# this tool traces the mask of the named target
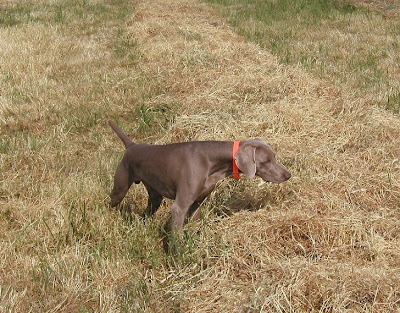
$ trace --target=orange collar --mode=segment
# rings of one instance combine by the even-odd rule
[[[234,157],[239,148],[240,143],[241,142],[237,140],[233,142],[232,155],[232,177],[235,179],[240,179],[239,170],[236,164]]]

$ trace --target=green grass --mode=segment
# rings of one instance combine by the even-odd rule
[[[23,3],[14,3],[10,2],[3,5],[0,14],[0,25],[8,27],[19,26],[29,23],[58,24],[64,24],[79,23],[82,29],[90,25],[97,26],[106,19],[113,18],[117,14],[122,20],[129,11],[123,0],[115,1],[107,1],[94,3],[86,0],[65,0],[52,3],[34,2],[27,1]],[[119,8],[116,13],[114,8]]]
[[[248,1],[210,0],[211,3],[223,5],[225,7],[221,11],[238,31],[247,38],[255,41],[265,48],[269,49],[280,58],[281,62],[286,64],[296,62],[299,58],[291,52],[292,48],[296,41],[301,40],[301,33],[316,27],[319,27],[322,22],[328,20],[334,21],[340,17],[345,17],[355,12],[356,8],[349,3],[340,4],[337,2],[329,0],[273,1],[266,1],[250,0]]]
[[[386,107],[387,109],[396,113],[400,113],[400,92],[396,92],[398,93],[393,93],[389,95],[387,100]]]
[[[396,96],[400,89],[400,78],[393,65],[398,63],[399,31],[400,23],[398,19],[394,18],[383,17],[381,12],[368,10],[360,5],[356,6],[353,2],[325,0],[276,1],[270,0],[263,1],[257,0],[236,1],[232,0],[208,0],[209,3],[213,3],[239,34],[270,51],[284,64],[301,65],[313,74],[330,81],[336,86],[348,89],[360,96],[367,94],[372,98],[371,104],[377,104],[395,112],[399,111],[400,104]]]
[[[136,119],[138,122],[138,127],[139,131],[147,135],[157,133],[159,134],[165,132],[174,120],[175,115],[176,116],[179,105],[177,104],[170,105],[166,104],[161,104],[154,106],[150,106],[145,103],[143,103],[135,108]]]

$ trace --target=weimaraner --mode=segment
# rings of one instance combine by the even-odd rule
[[[200,216],[199,205],[210,193],[218,181],[228,176],[232,175],[233,169],[237,168],[248,177],[252,178],[256,175],[268,182],[279,183],[286,181],[292,176],[289,172],[275,160],[275,153],[271,147],[261,139],[254,139],[241,142],[237,142],[238,149],[236,153],[232,150],[233,143],[225,141],[198,141],[160,145],[136,144],[113,122],[109,120],[109,124],[126,146],[125,153],[117,168],[114,179],[114,186],[110,196],[111,200],[111,207],[117,206],[125,196],[133,182],[138,183],[143,182],[148,192],[148,205],[145,211],[145,215],[151,215],[159,208],[163,197],[175,200],[171,207],[173,231],[181,232],[187,211],[196,219]]]

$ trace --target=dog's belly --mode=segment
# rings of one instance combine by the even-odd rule
[[[161,195],[166,198],[174,200],[176,197],[176,188],[168,185],[159,180],[152,180],[150,184],[147,180],[142,180],[145,184],[149,186],[159,193]]]

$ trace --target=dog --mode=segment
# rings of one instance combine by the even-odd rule
[[[113,189],[110,195],[111,201],[111,207],[117,206],[124,198],[134,181],[138,185],[141,181],[145,186],[148,193],[148,205],[145,211],[145,215],[152,215],[159,207],[164,197],[175,200],[171,206],[172,222],[172,231],[181,233],[185,217],[188,212],[197,220],[200,216],[199,206],[214,188],[217,182],[231,175],[238,180],[241,172],[251,179],[257,175],[267,182],[281,183],[291,178],[291,173],[276,160],[274,150],[264,141],[260,139],[254,139],[243,141],[197,141],[160,145],[136,144],[113,122],[109,120],[109,124],[125,145],[125,153],[115,172]]]

